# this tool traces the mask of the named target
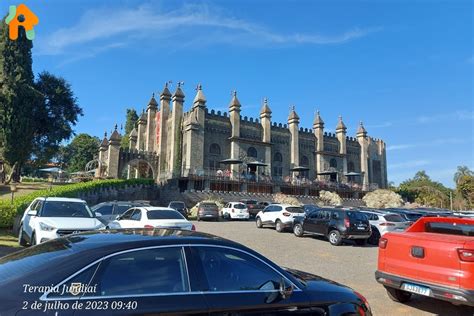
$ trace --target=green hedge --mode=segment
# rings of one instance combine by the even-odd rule
[[[12,204],[10,199],[2,200],[0,202],[0,227],[12,227],[14,219],[17,214],[23,214],[24,211],[33,200],[38,197],[67,197],[76,198],[79,194],[93,191],[104,188],[119,188],[128,185],[135,185],[144,184],[146,185],[153,184],[153,180],[147,179],[133,179],[127,180],[112,179],[108,180],[98,180],[87,182],[72,184],[58,186],[54,186],[51,190],[47,189],[36,191],[26,195],[15,198]]]

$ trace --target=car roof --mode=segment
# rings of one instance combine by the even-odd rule
[[[142,207],[138,207],[136,208],[142,209],[146,211],[162,211],[162,210],[178,212],[176,210],[168,207],[158,207],[150,206],[152,207],[143,206]]]
[[[40,197],[36,199],[47,201],[51,201],[66,202],[81,203],[85,203],[87,202],[81,199],[74,198],[56,197]]]

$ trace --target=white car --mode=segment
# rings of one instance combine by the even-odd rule
[[[34,200],[25,211],[20,222],[19,235],[18,240],[20,245],[25,246],[29,244],[33,245],[70,234],[100,229],[104,226],[98,218],[102,214],[92,212],[85,201],[79,199],[50,197],[41,197]]]
[[[411,225],[411,222],[405,220],[402,216],[398,214],[381,211],[365,211],[360,211],[368,217],[370,224],[372,228],[372,233],[368,241],[371,244],[377,245],[381,236],[388,232],[397,231],[399,232],[403,231]]]
[[[135,207],[128,210],[113,221],[108,224],[107,228],[113,229],[128,228],[169,228],[187,230],[195,230],[195,226],[189,221],[179,212],[173,209],[165,207]]]
[[[228,219],[243,219],[248,220],[249,218],[249,212],[247,207],[245,203],[239,202],[228,202],[222,209],[222,217]]]
[[[256,224],[257,228],[261,228],[266,225],[274,226],[277,232],[281,232],[288,228],[293,227],[293,222],[295,217],[304,217],[305,213],[303,207],[291,205],[281,204],[271,204],[261,211],[256,215]]]

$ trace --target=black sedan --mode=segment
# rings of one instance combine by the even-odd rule
[[[196,232],[175,230],[140,229],[136,230],[106,231],[78,234],[53,240],[0,258],[0,315],[96,315],[137,315],[162,313],[177,315],[263,315],[286,314],[337,315],[371,315],[369,305],[363,296],[347,287],[308,273],[289,269],[283,269],[259,254],[237,243],[211,235]]]

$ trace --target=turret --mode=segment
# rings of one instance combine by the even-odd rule
[[[137,123],[138,125],[138,129],[137,142],[136,146],[137,150],[145,150],[146,142],[146,134],[147,116],[144,110],[143,109],[142,113],[139,118]]]
[[[361,121],[358,129],[357,132],[357,139],[360,146],[360,157],[361,161],[360,163],[361,167],[362,179],[363,190],[367,190],[369,188],[368,161],[368,145],[367,132],[364,127],[362,122]]]
[[[262,141],[267,143],[271,142],[271,122],[272,112],[268,105],[268,101],[266,97],[263,102],[263,105],[261,109],[260,114],[261,123],[263,130],[263,137]]]
[[[204,159],[203,155],[204,151],[204,133],[206,109],[206,99],[202,90],[202,86],[199,84],[196,89],[197,91],[196,95],[193,101],[193,109],[187,115],[187,117],[184,123],[184,142],[186,147],[183,149],[184,155],[182,162],[184,172],[200,170],[204,167]]]
[[[102,166],[107,162],[107,158],[108,144],[107,132],[104,132],[104,137],[99,147],[98,164],[98,168],[97,168],[94,176],[99,177],[103,176],[102,171]]]
[[[229,105],[229,112],[230,120],[232,128],[231,136],[234,137],[239,137],[240,135],[240,119],[241,105],[237,97],[237,92],[233,90],[232,94],[232,98]]]
[[[288,125],[291,136],[291,143],[290,148],[291,156],[290,154],[291,160],[290,159],[291,164],[291,167],[296,167],[299,163],[299,121],[300,119],[295,110],[295,107],[293,106],[290,112],[288,119]]]
[[[185,96],[181,88],[182,83],[179,81],[176,90],[172,98],[173,104],[173,108],[171,114],[170,143],[170,151],[169,170],[174,178],[180,175],[181,158],[180,154],[181,134],[181,122],[183,114],[183,105]]]
[[[324,171],[324,160],[323,156],[324,146],[324,122],[321,117],[319,111],[317,111],[313,123],[313,129],[316,140],[316,155],[315,159],[316,165],[316,172],[317,174]],[[321,175],[316,176],[319,180],[323,180],[323,176]]]
[[[195,97],[193,101],[193,111],[195,111],[197,116],[197,119],[202,127],[204,127],[205,117],[206,103],[207,101],[202,90],[202,85],[198,83],[197,89],[196,87],[197,92]]]
[[[130,149],[134,149],[136,148],[137,138],[138,134],[136,128],[133,128],[129,135],[129,147]]]
[[[159,177],[162,181],[162,175],[166,174],[165,171],[167,164],[167,141],[168,137],[167,128],[168,120],[170,112],[170,103],[172,95],[168,88],[168,81],[160,95],[160,111],[156,118],[157,130],[157,151],[159,155]]]
[[[341,154],[342,158],[342,174],[339,178],[343,181],[341,182],[346,182],[346,177],[345,175],[347,172],[346,141],[346,133],[347,129],[344,123],[343,124],[342,116],[339,116],[338,125],[337,123],[336,130],[336,134],[339,144],[339,154]]]
[[[120,149],[121,137],[117,130],[117,125],[115,125],[115,128],[111,135],[110,139],[109,139],[107,167],[108,171],[108,177],[118,178],[119,176],[119,157]]]
[[[148,104],[146,112],[147,112],[146,138],[145,150],[149,152],[153,152],[155,151],[156,135],[156,123],[155,121],[156,117],[156,113],[158,109],[158,104],[155,98],[155,94],[153,93],[151,98]]]

